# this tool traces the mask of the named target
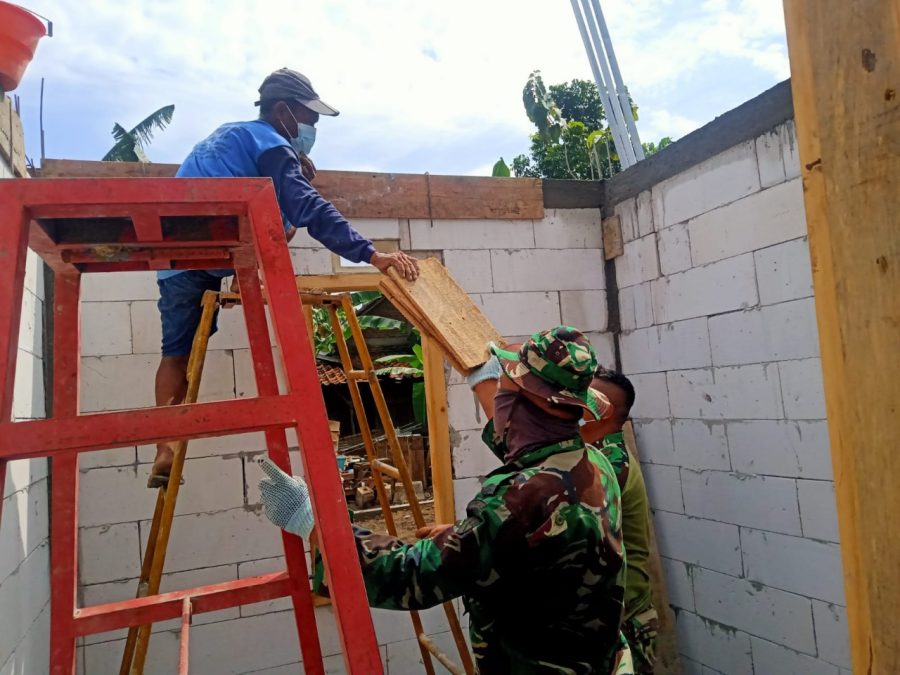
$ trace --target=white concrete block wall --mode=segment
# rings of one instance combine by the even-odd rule
[[[7,466],[5,484],[0,487],[2,514],[0,521],[0,674],[43,673],[49,671],[49,597],[48,464],[46,459],[12,461]],[[27,257],[13,394],[13,420],[24,420],[44,417],[43,354],[43,314],[44,298],[43,265],[35,254],[29,250]],[[0,155],[0,180],[15,177],[4,156]],[[0,222],[0,227],[12,227],[11,223]]]
[[[842,574],[805,221],[793,124],[787,123],[758,138],[739,145],[651,188],[650,225],[639,216],[641,196],[613,206],[623,222],[624,255],[615,261],[623,333],[619,336],[623,368],[636,385],[635,426],[672,603],[676,607],[679,644],[688,674],[847,673],[849,657]]]
[[[613,340],[607,329],[606,289],[599,209],[548,209],[543,220],[479,221],[360,220],[354,224],[369,238],[397,240],[413,252],[428,251],[441,256],[448,268],[504,335],[514,339],[566,321],[589,334],[604,364],[613,365]],[[255,460],[265,447],[260,434],[198,440],[191,444],[167,559],[165,584],[171,589],[270,572],[283,566],[279,535],[261,513],[256,484],[261,476]],[[153,382],[161,348],[156,282],[153,273],[85,276],[82,297],[82,407],[87,412],[153,405]],[[134,592],[156,497],[145,485],[155,448],[142,446],[86,454],[81,459],[80,601],[89,604],[129,598]],[[192,660],[203,673],[279,672],[296,667],[299,652],[291,637],[292,618],[286,601],[280,600],[204,617],[192,635]],[[485,475],[499,464],[480,440],[485,420],[463,378],[453,375],[448,390],[457,507],[460,514]],[[220,313],[218,333],[211,338],[201,389],[201,401],[255,395],[256,390],[240,308]],[[374,612],[376,627],[391,673],[420,672],[418,651],[406,617],[384,612]],[[123,635],[121,631],[83,639],[79,657],[83,669],[93,675],[117,671]],[[303,231],[290,243],[296,271],[330,274],[333,262],[330,253]],[[177,640],[169,623],[156,626],[148,673],[170,672]],[[321,631],[327,654],[341,673],[334,629]],[[426,614],[427,628],[439,643],[448,639],[446,624]],[[274,634],[289,637],[275,645]],[[649,195],[642,213],[649,214]],[[213,664],[202,670],[203,658]]]

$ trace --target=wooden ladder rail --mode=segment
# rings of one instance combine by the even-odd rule
[[[346,293],[329,294],[301,293],[301,299],[304,304],[324,306],[328,313],[342,365],[347,375],[347,382],[355,412],[359,423],[379,503],[383,513],[387,530],[391,536],[396,536],[397,531],[384,483],[384,475],[400,481],[404,488],[416,526],[420,528],[426,525],[413,485],[412,478],[402,451],[372,359],[367,347],[350,294]],[[417,610],[410,613],[426,672],[433,675],[434,667],[431,661],[431,655],[454,675],[474,675],[475,669],[455,609],[451,602],[444,602],[443,606],[462,664],[462,670],[441,652],[425,633]],[[372,432],[362,400],[359,384],[363,381],[368,383],[394,463],[392,467],[378,459]],[[350,376],[355,370],[338,312],[343,311],[362,365],[360,377]]]

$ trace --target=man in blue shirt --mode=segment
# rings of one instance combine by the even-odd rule
[[[260,116],[258,120],[225,124],[195,146],[176,174],[180,177],[269,177],[273,180],[288,242],[302,226],[329,250],[352,262],[367,262],[382,272],[393,266],[407,279],[414,280],[419,272],[415,259],[402,252],[384,254],[376,251],[372,242],[359,234],[331,203],[324,199],[309,182],[315,175],[315,168],[308,156],[315,139],[315,126],[321,115],[336,116],[338,111],[321,100],[306,76],[283,67],[267,77],[259,89]],[[155,392],[157,406],[180,404],[183,400],[187,389],[186,371],[193,337],[200,320],[202,295],[207,290],[220,291],[222,278],[233,275],[233,270],[166,270],[158,273],[160,299],[158,304],[162,325],[162,358],[156,375]],[[160,443],[147,487],[158,487],[167,483],[174,453],[169,443]]]

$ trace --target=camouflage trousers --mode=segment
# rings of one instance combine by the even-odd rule
[[[658,625],[658,616],[656,610],[651,607],[628,620],[623,624],[622,629],[630,648],[634,667],[634,674],[639,675],[648,674],[652,675],[656,658],[655,653],[655,647]]]

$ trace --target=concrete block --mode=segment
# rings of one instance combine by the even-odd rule
[[[639,229],[637,221],[636,200],[633,198],[617,203],[614,208],[614,214],[619,216],[622,231],[623,241],[628,242],[635,239],[639,236]]]
[[[494,289],[499,292],[573,290],[593,290],[605,288],[604,259],[602,249],[504,249],[491,251],[491,261]]]
[[[599,364],[609,368],[614,368],[615,360],[615,353],[614,334],[607,332],[587,332],[585,334],[594,348],[597,358]]]
[[[141,553],[137,522],[79,528],[79,583],[84,584],[91,584],[107,582],[115,580],[136,578],[140,575]]]
[[[43,301],[37,298],[34,293],[26,288],[23,293],[18,340],[17,344],[19,349],[26,351],[40,358],[43,356],[42,344],[43,340]]]
[[[658,254],[655,233],[650,233],[649,235],[624,243],[624,254],[615,258],[616,276],[616,282],[620,289],[655,279],[660,276]]]
[[[251,354],[249,349],[233,350],[235,393],[238,398],[245,397],[256,397],[258,393]],[[286,384],[278,346],[273,348],[273,357],[275,362],[276,376],[280,392],[286,392]]]
[[[671,466],[647,463],[642,466],[642,471],[644,478],[651,509],[680,513],[684,512],[680,472],[678,466]]]
[[[12,460],[7,465],[6,481],[4,486],[2,495],[4,499],[16,492],[23,490],[47,477],[47,467],[48,461],[45,457],[28,460]]]
[[[694,319],[640,329],[620,335],[620,344],[623,369],[629,373],[641,373],[704,367],[711,365],[709,333],[706,317]]]
[[[480,430],[468,430],[470,431],[455,432],[451,434],[454,477],[460,478],[483,477],[501,465],[500,460],[494,455],[483,441]]]
[[[650,326],[654,323],[653,318],[651,287],[650,282],[620,289],[619,294],[619,307],[621,330],[629,331]]]
[[[561,320],[563,324],[575,327],[584,332],[602,332],[607,330],[607,315],[606,290],[581,290],[579,291],[560,291]]]
[[[677,466],[679,462],[674,450],[671,425],[671,421],[663,419],[649,421],[637,422],[633,423],[636,439],[638,453],[642,463],[650,463]]]
[[[833,543],[819,542],[803,538],[742,528],[741,537],[745,577],[768,586],[833,603],[841,604],[845,602],[843,588],[843,578],[839,546]]]
[[[718,672],[733,675],[746,675],[753,672],[750,639],[746,633],[735,630],[729,626],[723,626],[690,612],[678,612],[676,627],[679,651],[697,662],[708,664]],[[701,669],[700,675],[705,675]]]
[[[49,655],[50,613],[49,603],[42,608],[34,621],[22,620],[27,627],[26,632],[8,659],[0,653],[0,659],[5,659],[5,663],[0,664],[0,674],[5,675],[24,675],[50,672]],[[79,661],[78,655],[75,662]]]
[[[695,265],[705,264],[801,237],[807,234],[801,180],[795,179],[757,193],[746,198],[697,217],[689,222],[691,257]]]
[[[807,675],[813,673],[817,675],[839,675],[838,668],[817,659],[765,640],[753,637],[751,641],[755,672],[764,673],[768,675]]]
[[[742,571],[739,531],[736,526],[719,522],[678,514],[661,511],[656,511],[653,517],[655,532],[660,553],[665,557],[734,575],[740,575]]]
[[[415,638],[416,634],[408,613],[394,610],[372,609],[371,612],[378,643],[385,645]],[[444,633],[450,630],[445,611],[440,605],[420,612],[420,616],[424,632],[428,635],[434,635]],[[446,653],[455,659],[457,653],[454,646]]]
[[[662,220],[656,221],[653,206],[653,196],[651,190],[647,190],[640,193],[635,200],[636,204],[637,227],[636,236],[644,237],[655,231],[658,228],[662,227]]]
[[[81,333],[82,355],[87,356],[132,354],[130,302],[86,302],[81,304]]]
[[[851,668],[849,637],[847,619],[847,611],[845,607],[813,600],[812,604],[817,646],[819,658],[843,668]]]
[[[5,498],[2,503],[3,518],[0,524],[0,584],[4,583],[37,547],[46,543],[49,534],[48,525],[48,490],[46,478]]]
[[[775,129],[760,136],[755,139],[757,159],[759,169],[761,188],[767,188],[785,182],[786,178],[779,131]]]
[[[297,660],[300,652],[296,629],[293,625],[293,617],[288,614],[270,614],[214,623],[191,629],[190,651],[192,664],[201,664],[201,674],[237,674],[286,664]]]
[[[79,470],[83,473],[93,469],[113,467],[120,467],[133,465],[137,463],[135,446],[108,450],[81,453],[79,456]]]
[[[49,545],[44,543],[27,556],[18,567],[0,586],[0,658],[5,662],[26,637],[33,622],[37,619],[48,602],[50,593],[49,586]]]
[[[520,293],[493,293],[479,295],[476,299],[487,317],[503,336],[517,336],[528,335],[560,324],[560,309],[558,293],[546,292],[522,292]]]
[[[135,301],[130,303],[131,321],[131,338],[133,354],[154,354],[159,355],[161,351],[161,321],[156,301]]]
[[[661,562],[664,573],[669,604],[674,607],[693,612],[695,607],[692,582],[692,565],[673,559],[661,557]]]
[[[453,482],[456,516],[457,520],[466,518],[466,508],[469,503],[481,489],[481,481],[477,478],[467,478],[463,479],[455,479]]]
[[[674,442],[674,450],[673,463],[685,468],[697,470],[717,470],[728,471],[732,468],[729,456],[729,450],[724,424],[704,420],[676,419],[672,422]]]
[[[424,672],[424,666],[417,640],[414,639],[388,644],[386,648],[388,669],[388,673],[410,674]],[[450,631],[430,636],[432,640],[438,647],[442,651],[455,661],[457,660],[457,653],[454,640]],[[440,665],[436,664],[437,671],[443,673],[447,672]]]
[[[812,297],[794,301],[715,316],[709,319],[709,335],[712,351],[712,361],[714,365],[735,365],[817,357],[819,353],[815,309]]]
[[[799,150],[795,124],[794,120],[789,120],[778,128],[785,170],[785,175],[788,180],[800,176],[800,163]]]
[[[333,255],[331,251],[326,248],[306,249],[289,248],[294,274],[331,274],[333,271]]]
[[[266,450],[265,436],[263,432],[249,433],[190,440],[187,453],[189,459],[204,457],[240,454],[248,455],[253,453],[260,454]],[[137,448],[139,464],[151,463],[154,459],[156,451],[156,445],[142,445]],[[296,446],[296,438],[292,444]],[[289,446],[292,440],[289,436]]]
[[[821,362],[819,358],[790,361],[784,361],[777,364],[779,373],[784,404],[785,417],[789,419],[822,419],[826,418],[825,409],[824,392],[821,368]]]
[[[758,299],[753,254],[746,254],[658,279],[652,282],[653,313],[656,323],[665,323],[741,309],[757,305]]]
[[[43,374],[44,363],[42,359],[22,349],[18,349],[16,355],[16,368],[13,386],[13,397],[12,414],[14,420],[36,419],[45,417],[45,398]]]
[[[173,665],[178,663],[179,643],[179,633],[174,631],[165,631],[153,635],[148,653],[144,671],[149,675],[155,675],[173,672]],[[117,673],[120,666],[125,640],[119,639],[84,646],[84,672],[88,675],[104,675]],[[193,641],[193,629],[190,635]]]
[[[832,474],[827,425],[825,421],[799,422],[779,420],[731,421],[727,426],[729,447],[734,470],[742,473],[829,480]]]
[[[280,531],[268,521],[262,513],[241,508],[212,513],[175,516],[167,554],[166,570],[173,572],[277,556],[282,553]],[[141,521],[141,538],[144,543],[149,530],[150,520]]]
[[[752,140],[738,145],[703,162],[653,187],[653,198],[657,205],[654,214],[657,229],[676,224],[759,191],[760,183],[754,142]]]
[[[217,330],[209,340],[208,346],[209,350],[227,350],[248,349],[249,345],[243,307],[232,307],[218,312],[217,323]],[[271,336],[271,323],[269,322]]]
[[[636,419],[652,419],[669,418],[670,412],[666,373],[656,373],[637,375],[627,373],[636,391],[635,402],[631,411],[631,416]]]
[[[38,299],[42,301],[45,299],[44,268],[44,264],[42,260],[35,251],[29,248],[26,255],[26,261],[24,283],[24,288],[35,294]]]
[[[283,554],[275,557],[247,561],[238,564],[238,578],[243,579],[281,571],[286,569],[286,563]],[[246,617],[277,612],[284,612],[292,609],[292,603],[290,598],[284,597],[276,599],[240,606],[240,616]]]
[[[834,486],[831,481],[797,480],[798,496],[802,525],[803,535],[811,539],[832,542],[839,542],[839,533],[836,512],[836,506]]]
[[[448,401],[448,414],[450,427],[455,431],[470,430],[481,430],[488,421],[480,407],[474,394],[467,384],[461,384],[448,387],[447,397]]]
[[[135,522],[152,515],[157,496],[155,491],[146,489],[147,472],[143,470],[139,471],[136,465],[126,467],[104,468],[90,470],[81,474],[79,481],[79,524],[83,527],[101,526],[114,523]]]
[[[82,276],[81,285],[81,298],[82,302],[101,301],[117,301],[156,300],[160,297],[155,272],[118,272],[113,274],[87,274]]]
[[[545,218],[534,221],[534,228],[535,244],[537,248],[558,248],[563,249],[586,248],[601,249],[602,245],[601,214],[598,208],[587,208],[585,209],[549,209],[545,211]]]
[[[468,250],[446,250],[444,254],[445,265],[456,281],[469,293],[491,292],[494,290],[491,267],[491,253],[487,250],[478,251]]]
[[[815,654],[815,640],[810,599],[705,569],[695,568],[693,578],[698,613],[715,621],[769,640],[807,654]]]
[[[409,219],[411,248],[416,249],[483,249],[530,248],[535,246],[533,220],[435,220]]]
[[[398,219],[394,218],[358,218],[352,220],[351,224],[357,231],[365,237],[371,240],[399,240],[400,236],[400,223]]]
[[[667,383],[673,417],[709,419],[770,419],[782,417],[781,392],[779,385],[778,370],[775,364],[769,364],[667,372]]]
[[[803,237],[754,252],[754,257],[759,287],[760,302],[765,305],[806,297],[812,297],[813,293],[810,256],[807,237]]]
[[[774,532],[800,535],[801,531],[795,484],[793,480],[782,478],[753,476],[715,471],[698,472],[683,468],[682,478],[685,512],[692,515]]]
[[[664,276],[686,270],[692,267],[690,238],[689,230],[687,224],[678,224],[659,231],[657,235],[658,241],[659,261],[660,271]]]

